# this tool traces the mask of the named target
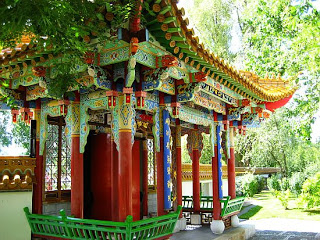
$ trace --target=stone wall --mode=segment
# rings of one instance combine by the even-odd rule
[[[157,214],[157,194],[155,193],[148,193],[148,212],[149,216],[151,215],[153,216]]]
[[[71,215],[71,203],[69,202],[63,202],[59,203],[44,203],[43,206],[43,214],[46,215],[60,215],[59,212],[62,209],[64,209],[66,213],[67,216]]]

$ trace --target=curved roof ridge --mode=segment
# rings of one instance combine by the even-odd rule
[[[188,29],[189,19],[185,20],[183,17],[185,12],[183,8],[179,9],[176,0],[168,0],[166,4],[171,4],[172,8],[173,15],[177,17],[178,27],[181,27],[181,31],[191,48],[190,50],[195,52],[199,57],[211,65],[217,68],[222,72],[226,74],[232,78],[246,88],[254,93],[261,98],[270,101],[275,101],[280,100],[283,96],[286,97],[292,95],[296,91],[297,87],[291,87],[289,79],[282,79],[279,74],[276,78],[272,73],[270,78],[268,74],[263,78],[252,72],[240,70],[241,71],[237,70],[232,66],[227,63],[221,58],[216,56],[208,51],[204,46],[202,42],[200,45],[198,36],[194,36],[194,29]],[[277,87],[283,85],[280,83],[284,83],[283,86],[284,87],[280,93],[275,93],[276,88],[270,90],[264,87],[265,85],[269,85]]]

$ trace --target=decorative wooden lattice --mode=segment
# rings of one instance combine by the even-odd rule
[[[59,138],[59,126],[57,125],[48,125],[48,137],[46,143],[46,160],[45,181],[45,191],[51,191],[58,190],[58,166]]]
[[[69,198],[69,194],[71,187],[71,151],[69,143],[65,134],[65,126],[62,117],[56,121],[52,121],[52,124],[48,124],[48,137],[46,143],[46,155],[45,180],[45,200],[59,200],[63,198]]]
[[[154,140],[152,139],[147,139],[147,144],[148,162],[148,188],[154,190],[155,190],[156,186],[156,160],[155,156],[156,152],[154,146]]]

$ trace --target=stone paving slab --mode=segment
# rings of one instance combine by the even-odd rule
[[[309,240],[313,240],[317,239],[320,240],[320,221],[314,221],[294,219],[288,219],[274,218],[272,219],[268,219],[254,220],[244,221],[247,223],[254,224],[256,228],[256,234],[249,240]]]
[[[319,235],[317,233],[307,232],[296,232],[276,231],[257,231],[256,233],[250,240],[296,240],[311,240],[320,239],[317,235]]]
[[[217,234],[212,233],[212,232],[209,225],[204,225],[202,226],[198,225],[192,226],[194,225],[187,225],[187,230],[181,231],[177,233],[173,234],[173,236],[169,238],[171,239],[169,240],[214,240],[212,239],[219,240],[242,240],[247,239],[254,234],[255,230],[254,231],[254,226],[246,224],[240,224],[240,226],[236,228],[230,228],[224,231],[224,233],[219,235]]]
[[[320,221],[310,221],[294,219],[287,219],[276,218],[272,219],[265,219],[257,220],[241,221],[241,224],[256,225],[256,233],[250,240],[314,240],[320,240]],[[200,227],[192,226],[188,225],[188,230],[179,232],[173,235],[170,239],[173,240],[208,240],[217,239],[223,235],[216,235],[212,233],[208,225]],[[224,233],[230,233],[232,230],[232,228],[225,231]]]

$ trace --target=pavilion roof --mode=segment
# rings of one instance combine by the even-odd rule
[[[193,29],[188,28],[189,21],[187,18],[183,18],[184,14],[184,9],[177,9],[176,0],[165,0],[160,2],[156,0],[151,9],[143,11],[148,20],[147,28],[160,44],[164,46],[170,52],[181,60],[198,70],[203,72],[212,78],[244,97],[259,102],[275,102],[290,96],[296,91],[298,87],[292,85],[291,81],[284,79],[278,75],[277,77],[268,74],[263,78],[249,71],[239,71],[214,54],[208,51],[195,34]],[[36,50],[35,45],[31,43],[31,36],[24,36],[14,49],[7,48],[0,51],[0,68],[7,66],[14,65],[27,59],[31,59],[31,64],[36,66],[36,61],[45,61],[45,58],[34,58],[41,55],[41,51],[44,50],[48,53],[50,52],[50,45],[46,49]],[[153,14],[149,14],[151,10]]]
[[[290,81],[284,79],[279,76],[277,78],[267,76],[262,78],[253,73],[245,71],[239,71],[227,63],[222,59],[209,52],[202,43],[199,43],[199,38],[195,34],[193,29],[188,28],[189,20],[183,17],[185,13],[183,8],[179,9],[176,4],[177,0],[168,0],[153,4],[152,9],[158,14],[155,18],[159,21],[154,24],[160,24],[160,28],[163,33],[159,32],[158,28],[151,26],[150,30],[155,36],[158,41],[165,46],[169,46],[167,49],[173,54],[200,71],[204,72],[208,75],[245,97],[257,101],[268,101],[272,102],[280,100],[293,94],[296,90],[298,86],[292,86]],[[151,30],[156,28],[156,31]]]

